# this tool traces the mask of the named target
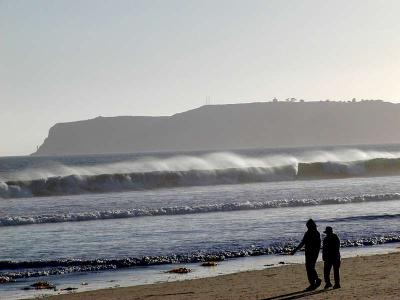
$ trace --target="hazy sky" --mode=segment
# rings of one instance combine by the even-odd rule
[[[32,153],[46,136],[50,127],[56,123],[91,118],[98,116],[135,115],[168,115],[202,105],[208,95],[213,103],[232,103],[270,100],[274,97],[281,98],[293,97],[311,100],[326,99],[377,98],[396,101],[400,98],[400,0],[363,0],[323,1],[319,0],[235,1],[202,0],[86,1],[57,0],[39,1],[0,0],[0,126],[1,130],[0,155],[19,155]]]

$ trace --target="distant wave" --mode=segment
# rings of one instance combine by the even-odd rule
[[[380,214],[378,215],[361,215],[357,216],[341,217],[335,218],[328,220],[322,220],[325,222],[332,222],[336,223],[341,222],[363,221],[383,220],[386,219],[396,219],[400,218],[400,214]]]
[[[320,199],[279,200],[260,202],[244,202],[228,203],[193,206],[186,206],[164,207],[153,209],[142,208],[134,209],[119,209],[104,211],[97,211],[74,213],[49,215],[27,216],[10,216],[0,218],[0,226],[12,226],[51,223],[72,222],[110,219],[129,218],[148,216],[177,215],[218,212],[263,209],[285,207],[297,207],[336,204],[356,203],[365,202],[374,202],[396,200],[400,200],[400,193],[395,193],[391,194],[364,195],[351,197],[340,197]]]
[[[303,163],[299,163],[298,168],[298,172],[296,178],[300,179],[315,178],[339,178],[363,176],[379,176],[400,175],[400,158],[372,158],[374,159],[346,162],[338,162],[336,161]]]
[[[65,195],[91,193],[99,193],[134,190],[145,190],[163,188],[231,184],[235,184],[289,180],[300,180],[355,177],[364,176],[379,176],[400,175],[400,158],[375,158],[366,160],[349,162],[335,161],[306,163],[302,162],[273,166],[214,169],[208,170],[160,171],[149,171],[126,173],[122,174],[118,173],[93,175],[73,175],[49,177],[30,180],[13,180],[0,182],[0,197],[7,198]]]
[[[279,254],[289,254],[299,241],[295,241],[283,244],[276,243],[267,247],[259,246],[252,246],[248,248],[244,248],[216,251],[203,251],[181,254],[182,253],[160,256],[126,257],[117,259],[103,258],[89,260],[73,259],[48,260],[28,261],[0,261],[0,275],[4,280],[9,281],[25,278],[56,275],[78,272],[84,272],[121,269],[125,268],[156,265],[166,264],[189,263],[196,263],[213,260],[218,261],[234,258],[252,256]],[[374,236],[366,237],[355,240],[344,240],[341,244],[342,247],[351,247],[368,246],[389,243],[400,242],[400,235],[394,234],[388,234],[381,236]]]
[[[296,169],[292,166],[282,166],[284,167],[262,168],[256,168],[205,170],[171,171],[160,171],[120,174],[82,175],[83,176],[73,175],[47,178],[24,181],[9,181],[0,183],[0,196],[4,198],[11,198],[35,196],[46,196],[91,193],[99,193],[132,190],[141,190],[163,188],[195,186],[208,185],[231,184],[284,180],[293,179],[296,175]]]

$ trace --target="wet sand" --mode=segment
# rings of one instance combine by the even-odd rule
[[[113,288],[93,291],[54,296],[45,299],[69,300],[92,299],[100,300],[125,299],[199,299],[203,300],[210,299],[268,299],[272,300],[295,299],[400,299],[400,252],[381,255],[361,256],[343,259],[341,268],[342,288],[337,290],[323,290],[323,283],[318,290],[311,292],[301,291],[308,285],[304,265],[300,264],[269,268],[262,270],[242,272],[223,276],[137,286],[122,288]],[[322,278],[322,263],[318,263],[317,267],[318,273]]]

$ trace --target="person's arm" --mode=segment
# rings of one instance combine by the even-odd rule
[[[291,255],[293,255],[304,246],[305,243],[303,242],[305,241],[301,241],[297,247],[291,252]]]
[[[291,253],[291,255],[293,255],[305,245],[305,241],[307,233],[305,233],[303,238],[301,242],[299,244]]]
[[[336,234],[335,237],[335,246],[338,253],[340,256],[340,240],[338,236]]]

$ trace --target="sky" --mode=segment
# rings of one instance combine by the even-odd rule
[[[34,152],[48,134],[48,129],[56,123],[88,119],[100,116],[139,115],[169,115],[201,106],[208,100],[213,104],[268,101],[275,97],[282,100],[291,97],[309,100],[381,99],[394,102],[400,101],[400,24],[399,19],[400,1],[396,0],[296,0],[243,1],[227,0],[126,0],[101,1],[39,0],[34,1],[0,0],[0,127],[1,131],[0,156],[25,155]]]

